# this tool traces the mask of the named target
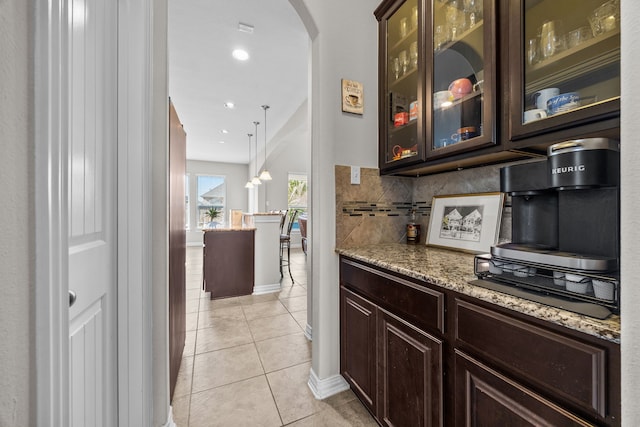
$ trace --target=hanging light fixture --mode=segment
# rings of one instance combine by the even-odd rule
[[[255,186],[263,184],[258,176],[258,170],[257,166],[258,156],[257,142],[258,138],[257,127],[259,123],[260,122],[254,121],[255,128],[256,144],[256,148],[255,155],[256,153],[255,160],[255,172],[256,172],[254,176],[251,180],[251,183]]]
[[[267,164],[266,160],[267,156],[267,126],[266,128],[267,120],[267,109],[270,109],[269,105],[262,105],[261,107],[264,111],[264,128],[265,126],[264,135],[264,162],[263,166],[264,168],[259,177],[259,179],[264,181],[268,181],[272,180],[272,177],[267,169]],[[256,139],[257,142],[257,136]]]
[[[251,137],[254,135],[250,133],[248,133],[249,141],[249,163],[250,165],[251,157]],[[254,186],[251,181],[252,180],[248,180],[246,184],[245,183],[245,188],[250,189],[254,187]]]

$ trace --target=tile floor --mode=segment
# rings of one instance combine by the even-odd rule
[[[292,273],[296,282],[292,284],[286,270],[281,292],[257,296],[247,296],[211,301],[208,294],[201,291],[202,273],[202,248],[188,247],[186,275],[187,297],[187,328],[185,348],[172,404],[174,420],[179,427],[248,426],[378,426],[350,389],[322,401],[315,400],[307,385],[311,363],[311,343],[303,334],[306,324],[306,258],[302,250],[292,250]]]

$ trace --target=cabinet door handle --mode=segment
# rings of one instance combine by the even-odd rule
[[[70,290],[69,291],[69,307],[72,307],[76,301],[77,297],[76,293],[74,291]]]

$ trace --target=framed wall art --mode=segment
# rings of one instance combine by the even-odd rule
[[[457,195],[435,196],[432,201],[430,220],[426,245],[477,253],[490,253],[490,246],[497,244],[504,202],[504,193],[494,192],[496,193],[484,193]]]
[[[341,81],[341,87],[342,111],[355,114],[362,115],[364,110],[364,98],[363,85],[359,82],[351,80],[343,79]]]

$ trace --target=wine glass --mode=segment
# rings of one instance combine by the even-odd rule
[[[459,14],[458,4],[457,0],[454,0],[449,3],[445,14],[445,18],[451,31],[451,39],[455,40],[458,32],[458,28]]]
[[[391,59],[391,68],[394,74],[394,78],[397,79],[398,79],[399,75],[400,67],[399,59],[396,57],[395,57]]]
[[[527,49],[527,60],[529,65],[532,65],[536,63],[538,59],[538,39],[536,38],[531,38],[533,39],[529,39]]]
[[[408,69],[409,62],[406,50],[404,50],[399,53],[399,60],[403,76],[407,71],[407,67]]]
[[[411,42],[409,54],[410,56],[410,64],[411,68],[415,68],[417,67],[418,59],[418,52],[417,41]]]

